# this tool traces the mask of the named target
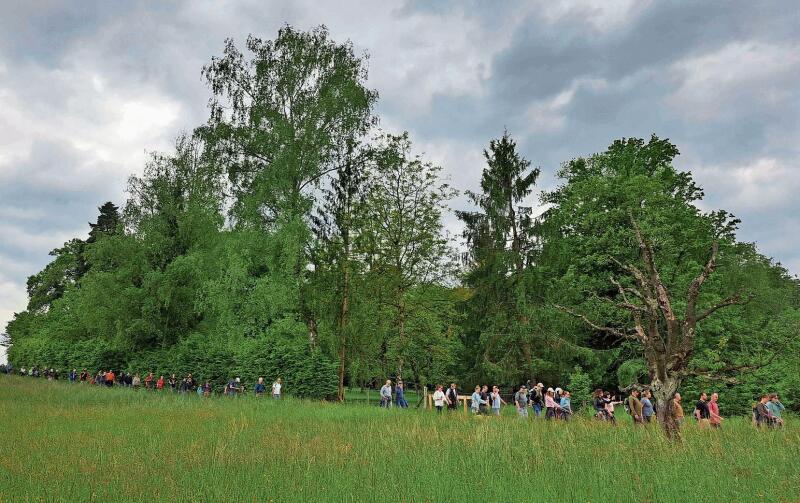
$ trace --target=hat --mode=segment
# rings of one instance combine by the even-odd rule
[[[238,376],[236,379],[237,384],[239,381],[240,383],[240,379]]]
[[[555,388],[555,392],[559,392],[559,393],[563,391],[560,387],[556,387],[558,388]]]
[[[554,390],[553,389],[549,387],[546,391],[549,392],[554,392]]]
[[[538,388],[542,388],[544,387],[542,383],[539,383],[535,386]]]

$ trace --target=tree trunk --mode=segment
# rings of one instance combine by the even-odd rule
[[[651,384],[651,388],[657,405],[657,419],[667,437],[671,440],[681,440],[680,425],[676,419],[674,413],[674,403],[673,399],[676,392],[681,383],[681,379],[673,376],[669,376],[662,380],[658,379],[654,379]]]
[[[347,327],[349,312],[349,283],[350,279],[349,274],[349,256],[346,255],[343,278],[343,286],[342,299],[339,323],[339,364],[338,387],[337,396],[339,401],[344,401],[344,380],[346,364],[346,359]]]
[[[398,312],[398,331],[399,347],[397,379],[401,381],[403,372],[405,343],[405,306],[403,298],[404,296],[402,290],[399,297]]]

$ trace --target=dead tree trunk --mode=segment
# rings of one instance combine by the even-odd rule
[[[584,315],[558,305],[558,308],[580,318],[592,328],[623,338],[637,340],[642,346],[651,379],[651,389],[659,405],[657,417],[667,437],[673,439],[680,439],[679,425],[675,419],[673,398],[687,372],[687,365],[694,351],[697,323],[704,319],[720,308],[743,303],[739,292],[698,314],[696,307],[697,301],[702,285],[715,270],[719,242],[713,241],[710,257],[700,274],[691,282],[686,297],[686,311],[680,315],[673,309],[670,295],[656,267],[652,247],[643,235],[632,214],[630,218],[642,258],[643,267],[617,262],[619,266],[630,274],[634,286],[625,286],[614,278],[609,279],[618,289],[617,307],[629,311],[633,319],[633,328],[629,330],[600,326],[592,322]]]

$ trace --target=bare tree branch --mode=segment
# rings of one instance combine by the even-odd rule
[[[712,245],[711,255],[702,272],[692,282],[687,293],[686,319],[689,320],[694,319],[696,314],[696,304],[702,284],[707,280],[710,275],[716,269],[716,260],[719,248],[719,243],[715,240]]]
[[[716,311],[722,308],[733,305],[742,305],[747,304],[753,297],[751,293],[748,297],[744,299],[741,298],[741,292],[737,292],[737,293],[729,297],[717,304],[711,307],[705,311],[696,318],[696,322],[699,322],[712,314]]]
[[[584,315],[576,312],[566,307],[559,305],[555,305],[556,308],[575,317],[579,318],[583,320],[585,324],[596,330],[611,334],[621,338],[630,338],[630,335],[623,332],[617,329],[609,327],[605,327],[595,324]]]

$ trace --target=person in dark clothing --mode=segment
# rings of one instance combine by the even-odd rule
[[[488,415],[489,411],[489,400],[490,398],[487,384],[481,387],[480,396],[482,402],[479,407],[479,414],[484,415]]]
[[[695,419],[697,420],[702,427],[708,426],[709,424],[710,413],[707,400],[707,395],[704,391],[700,397],[700,399],[696,404],[694,412]]]
[[[451,383],[450,387],[446,390],[446,396],[448,401],[447,406],[449,410],[456,410],[458,405],[458,392],[457,388],[456,383]]]
[[[177,387],[177,379],[175,373],[174,375],[173,373],[169,379],[169,386],[171,391],[176,391]]]
[[[755,414],[756,424],[759,428],[760,426],[765,425],[769,427],[773,427],[775,423],[774,417],[767,406],[769,400],[769,396],[767,394],[763,394],[759,402],[756,406],[756,410]]]

